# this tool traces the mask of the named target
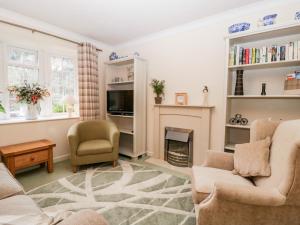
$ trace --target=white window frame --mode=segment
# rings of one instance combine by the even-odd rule
[[[8,116],[7,120],[0,121],[0,123],[10,123],[9,120],[15,120],[15,118],[10,118],[9,105],[9,92],[7,91],[8,83],[8,66],[11,65],[8,58],[9,48],[12,47],[36,51],[38,52],[38,66],[33,68],[38,68],[39,74],[38,81],[40,85],[44,86],[51,91],[51,77],[52,73],[51,68],[51,57],[59,57],[70,58],[74,62],[75,90],[75,99],[79,97],[78,93],[79,89],[78,84],[78,67],[77,54],[75,51],[65,50],[67,51],[61,50],[49,51],[46,49],[42,49],[35,46],[30,45],[26,45],[18,43],[6,43],[0,42],[0,73],[4,75],[0,76],[0,91],[3,91],[3,99],[2,103],[7,111]],[[45,116],[51,119],[52,116],[55,119],[68,116],[68,113],[52,113],[52,99],[50,94],[50,97],[51,107],[49,107],[50,112]],[[75,118],[79,116],[79,106],[75,106],[75,111],[73,115]],[[45,118],[40,118],[40,120],[45,120]],[[32,68],[32,66],[28,66],[28,68]]]
[[[78,75],[78,66],[77,55],[66,51],[58,51],[54,52],[50,52],[46,54],[46,60],[49,64],[47,65],[47,69],[49,74],[48,78],[50,78],[49,83],[49,88],[51,88],[52,73],[51,66],[51,57],[58,57],[67,58],[71,59],[74,63],[74,76],[75,80],[74,84],[75,86],[75,90],[74,92],[75,96],[74,96],[79,102],[79,94]],[[51,113],[54,115],[66,115],[67,117],[68,113],[67,112],[63,113],[56,113],[52,112],[52,98],[50,95],[51,103]],[[79,104],[76,104],[74,108],[74,114],[78,116],[79,114]]]

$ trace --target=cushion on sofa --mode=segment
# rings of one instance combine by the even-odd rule
[[[80,143],[78,148],[77,150],[77,154],[82,156],[83,155],[91,155],[96,154],[111,153],[112,151],[112,147],[111,143],[107,140],[102,140],[98,139],[100,140],[93,140],[87,141]]]
[[[19,225],[27,224],[36,225],[47,225],[51,223],[52,219],[50,218],[40,210],[40,209],[31,198],[25,195],[18,195],[10,197],[1,200],[0,203],[0,224]]]
[[[8,170],[3,163],[0,163],[0,199],[7,198],[7,197],[19,194],[24,194],[24,192],[23,188],[19,183],[11,174]]]
[[[272,175],[271,174],[271,168],[269,162],[270,151],[270,147],[271,141],[269,136],[266,139],[258,141],[248,143],[244,144],[237,144],[234,154],[234,168],[233,173],[238,174],[244,177],[268,176]]]
[[[193,166],[192,170],[193,188],[195,192],[201,193],[203,193],[198,196],[200,199],[196,202],[200,202],[206,198],[213,190],[215,182],[219,181],[226,182],[233,184],[243,185],[248,186],[253,186],[253,184],[249,179],[236,175],[232,174],[232,172],[230,171],[219,169],[214,168],[197,166]],[[194,192],[193,196],[197,198]]]

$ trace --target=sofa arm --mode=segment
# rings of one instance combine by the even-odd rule
[[[273,188],[264,188],[253,186],[240,185],[232,184],[224,182],[215,182],[215,188],[211,197],[215,197],[216,199],[220,199],[233,202],[244,204],[262,206],[279,206],[284,204],[287,198],[281,194],[277,189]]]
[[[209,150],[207,152],[206,158],[202,166],[216,168],[226,170],[232,170],[234,169],[234,165],[233,154],[231,153],[221,152]]]
[[[80,142],[79,138],[78,129],[78,125],[77,123],[73,125],[69,128],[68,133],[67,135],[69,144],[71,151],[71,155],[76,153],[78,147]]]
[[[105,219],[103,217],[93,210],[82,210],[78,212],[77,212],[65,219],[57,225],[109,225]]]

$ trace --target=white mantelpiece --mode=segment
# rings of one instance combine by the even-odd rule
[[[210,136],[211,116],[211,112],[214,106],[206,106],[188,105],[184,106],[180,105],[154,105],[154,147],[152,157],[164,160],[164,143],[165,127],[174,127],[187,129],[191,129],[194,131],[193,154],[193,165],[199,165],[204,161],[205,155],[206,150],[208,150],[210,146]]]

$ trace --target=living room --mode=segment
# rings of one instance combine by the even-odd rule
[[[16,0],[1,0],[0,5],[0,152],[0,224],[60,224],[125,225],[129,224],[170,225],[265,225],[300,225],[300,188],[298,178],[300,154],[300,2],[296,0],[221,0],[212,2],[201,0],[150,1],[146,0],[116,1],[27,0],[25,4]]]

